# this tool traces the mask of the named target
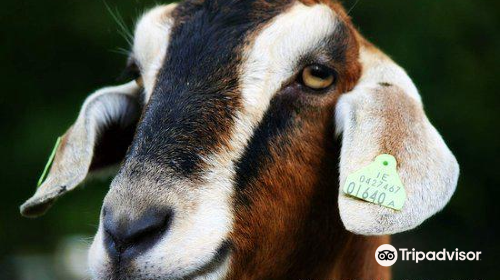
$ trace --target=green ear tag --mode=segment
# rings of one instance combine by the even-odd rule
[[[42,184],[45,179],[47,173],[53,162],[57,150],[60,145],[61,141],[61,137],[58,137],[57,139],[54,147],[51,154],[50,155],[47,163],[46,164],[42,174],[38,181],[37,186],[38,187]]]
[[[400,210],[403,206],[406,199],[406,193],[403,185],[397,173],[396,169],[397,163],[395,158],[391,155],[385,154],[381,154],[375,158],[374,162],[367,166],[353,173],[348,176],[343,188],[343,192],[347,194],[364,200],[379,205],[397,210]]]

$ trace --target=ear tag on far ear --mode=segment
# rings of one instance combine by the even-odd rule
[[[37,186],[38,188],[42,184],[46,177],[48,171],[52,164],[54,160],[55,156],[57,150],[60,145],[61,141],[61,137],[58,137],[56,141],[55,145],[51,153],[43,171],[43,172],[38,181]]]
[[[401,210],[406,200],[406,193],[403,185],[396,171],[397,164],[396,160],[392,155],[382,154],[375,158],[374,162],[367,166],[349,175],[347,178],[343,188],[343,192],[348,195],[353,196],[372,203],[397,210]]]

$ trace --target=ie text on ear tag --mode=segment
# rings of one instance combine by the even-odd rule
[[[61,141],[61,137],[58,137],[56,141],[55,145],[51,153],[43,171],[43,172],[38,181],[37,186],[38,188],[42,184],[46,177],[48,171],[52,164],[54,160],[55,156],[57,150],[60,145]]]
[[[367,166],[349,175],[347,178],[342,191],[349,196],[353,196],[372,203],[397,210],[401,210],[406,199],[406,193],[403,185],[396,171],[397,164],[396,160],[392,155],[382,154],[377,156],[373,162]]]

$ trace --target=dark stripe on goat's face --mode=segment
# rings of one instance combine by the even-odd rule
[[[327,92],[316,92],[306,88],[293,80],[274,93],[263,119],[255,130],[236,166],[234,211],[235,217],[230,239],[233,245],[232,269],[228,279],[296,279],[305,278],[324,279],[339,253],[346,239],[337,209],[339,143],[334,140],[334,109],[338,98],[342,93],[352,90],[360,76],[361,70],[358,60],[358,47],[352,27],[348,21],[344,21],[343,12],[339,10],[335,30],[330,36],[326,36],[309,51],[300,54],[294,73],[299,75],[304,66],[318,61],[331,67],[337,74],[336,84]],[[295,244],[290,247],[283,244]]]
[[[250,185],[253,181],[258,180],[259,176],[268,165],[275,164],[274,159],[270,156],[271,152],[270,150],[273,143],[280,134],[285,134],[288,128],[290,128],[294,122],[293,118],[295,114],[293,96],[285,95],[279,95],[271,100],[270,105],[259,126],[254,133],[241,159],[237,162],[236,169],[236,179],[235,181],[237,193],[236,202],[249,207],[251,203],[251,199],[245,191],[246,187]],[[285,147],[276,145],[271,148],[279,151]]]
[[[147,105],[127,159],[134,158],[135,162],[149,161],[174,170],[176,174],[188,175],[202,171],[201,158],[216,151],[218,147],[227,143],[233,122],[234,113],[240,107],[239,70],[241,55],[249,34],[284,9],[290,1],[278,1],[272,5],[255,0],[245,1],[221,0],[223,1],[187,1],[179,5],[174,12],[175,25],[170,36],[170,43],[152,95]]]
[[[308,93],[304,87],[293,82],[274,94],[269,106],[260,124],[256,129],[246,148],[243,155],[236,164],[236,201],[237,205],[252,206],[251,197],[247,188],[251,185],[264,185],[262,179],[266,174],[268,167],[272,165],[283,165],[282,158],[274,158],[270,155],[282,155],[283,151],[294,145],[310,145],[310,143],[302,143],[300,138],[295,138],[296,131],[302,129],[301,119],[312,118],[303,116],[309,110],[322,110],[327,102],[323,101],[332,98],[337,98],[340,94],[352,89],[360,74],[360,69],[357,59],[357,44],[347,24],[341,21],[337,23],[335,33],[331,36],[324,39],[316,53],[306,54],[299,59],[296,72],[300,73],[300,69],[307,65],[317,61],[317,57],[321,56],[326,65],[330,65],[338,74],[335,87],[329,93]],[[312,107],[307,100],[316,98],[324,100]],[[330,113],[331,124],[333,127],[333,113]],[[333,135],[329,138],[333,141]],[[323,121],[318,118],[318,122]]]

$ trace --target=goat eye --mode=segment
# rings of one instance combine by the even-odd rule
[[[324,89],[330,86],[334,83],[335,79],[335,74],[334,70],[322,65],[318,64],[313,64],[307,66],[303,69],[300,77],[303,84],[308,87],[315,90],[319,90]]]

